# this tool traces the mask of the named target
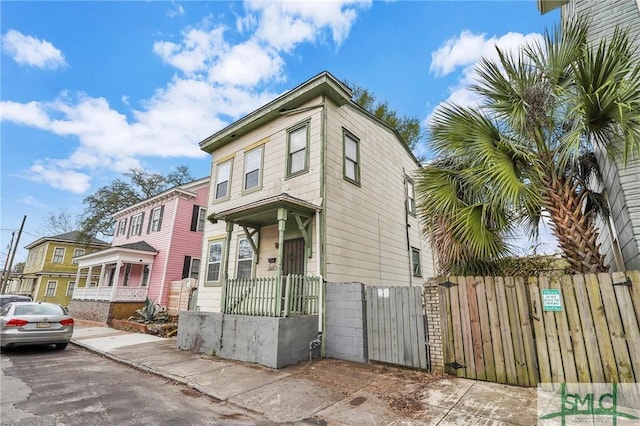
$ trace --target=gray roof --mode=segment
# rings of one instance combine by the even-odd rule
[[[85,234],[80,231],[73,231],[52,236],[48,236],[42,237],[26,246],[25,248],[29,249],[47,241],[56,241],[61,242],[76,243],[86,245],[96,245],[109,246],[110,243],[101,240],[94,237],[87,239]]]
[[[124,245],[113,246],[113,248],[120,248],[137,250],[157,253],[159,251],[150,245],[145,241],[139,241],[139,242],[123,244]]]

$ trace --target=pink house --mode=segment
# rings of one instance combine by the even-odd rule
[[[171,282],[187,278],[198,279],[203,233],[207,213],[206,209],[209,185],[209,177],[178,186],[128,207],[114,214],[115,230],[111,247],[76,258],[78,266],[76,282],[86,282],[80,278],[98,275],[98,281],[90,281],[88,285],[76,287],[68,310],[78,318],[106,322],[114,318],[127,318],[144,303],[146,297],[162,306],[167,306]]]

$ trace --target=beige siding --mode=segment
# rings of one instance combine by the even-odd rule
[[[611,213],[626,269],[640,269],[640,161],[631,161],[626,166],[619,161],[614,164],[604,153],[598,153],[598,157],[611,206]],[[601,0],[597,1],[581,0],[571,0],[562,10],[563,16],[568,19],[573,16],[587,14],[591,17],[592,23],[590,34],[592,40],[611,36],[617,24],[629,27],[632,37],[640,34],[640,8],[637,0]],[[613,252],[612,239],[606,224],[598,222],[602,230],[600,241],[605,260],[612,270],[616,268]],[[635,37],[635,47],[640,49],[640,38]]]
[[[327,145],[326,210],[326,277],[328,281],[359,281],[369,285],[403,285],[421,283],[424,279],[411,276],[411,263],[407,240],[407,218],[405,214],[405,175],[411,175],[418,166],[392,132],[349,106],[340,108],[328,107]],[[343,127],[360,140],[360,187],[343,178]],[[410,246],[420,249],[423,256],[423,276],[433,276],[433,266],[428,248],[420,236],[418,221],[414,216],[408,216]]]

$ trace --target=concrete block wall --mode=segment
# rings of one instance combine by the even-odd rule
[[[326,342],[325,351],[326,357],[358,362],[368,362],[366,320],[366,310],[364,292],[364,284],[351,282],[352,283],[326,283],[326,289],[325,302],[326,310],[324,338]]]
[[[429,352],[431,367],[432,371],[437,372],[444,372],[443,339],[441,323],[440,289],[436,278],[432,278],[424,284],[423,293],[425,310],[425,314],[427,322],[427,344]]]

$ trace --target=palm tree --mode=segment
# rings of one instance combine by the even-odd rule
[[[425,220],[425,230],[431,237],[444,272],[459,270],[460,260],[474,259],[476,263],[486,264],[510,253],[510,245],[505,242],[516,226],[522,226],[534,237],[544,212],[548,213],[552,230],[572,270],[578,273],[607,271],[599,249],[596,213],[608,214],[593,184],[599,177],[593,149],[604,150],[612,157],[621,157],[624,162],[640,153],[640,64],[626,31],[618,28],[610,39],[591,45],[587,40],[588,19],[579,19],[544,35],[543,42],[527,45],[516,54],[509,54],[497,48],[498,62],[482,59],[477,69],[479,80],[471,89],[481,98],[480,107],[473,108],[450,104],[440,108],[434,115],[429,144],[437,159],[424,168],[416,181],[421,215]]]

